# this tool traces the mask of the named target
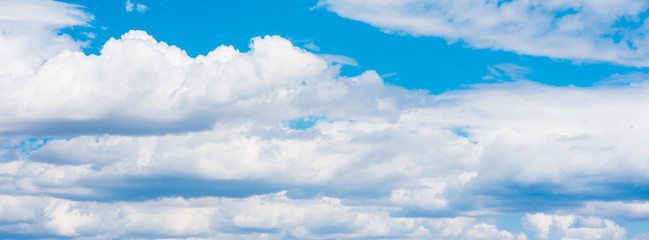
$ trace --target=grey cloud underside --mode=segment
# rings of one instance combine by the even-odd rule
[[[177,120],[162,121],[157,119],[136,118],[122,117],[101,117],[100,119],[86,120],[72,120],[68,119],[54,120],[42,120],[30,122],[21,122],[13,125],[12,129],[0,131],[0,135],[9,136],[25,135],[35,137],[73,137],[85,135],[98,135],[107,134],[137,136],[152,135],[159,135],[207,130],[213,127],[218,120],[217,114],[199,113]]]
[[[60,194],[52,194],[52,196],[62,198],[81,201],[94,201],[103,202],[126,201],[145,201],[158,199],[164,197],[200,198],[201,197],[219,197],[244,198],[256,195],[270,194],[286,190],[292,191],[294,187],[283,184],[276,184],[263,181],[243,180],[215,180],[178,176],[157,176],[153,177],[127,177],[115,179],[108,181],[104,179],[85,181],[77,186],[94,189],[95,193],[90,195]]]

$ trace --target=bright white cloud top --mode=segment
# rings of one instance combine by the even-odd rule
[[[55,31],[61,27],[84,24],[92,17],[75,6],[48,1],[8,2],[2,13],[34,8],[44,12],[37,18],[3,14],[0,23],[0,145],[0,233],[8,236],[98,238],[230,238],[234,239],[337,238],[493,239],[641,239],[649,234],[630,234],[616,221],[649,220],[649,204],[646,200],[649,178],[649,83],[640,80],[627,85],[605,85],[585,88],[548,86],[520,79],[513,82],[481,85],[436,95],[388,85],[372,70],[355,77],[341,76],[339,66],[278,36],[254,37],[248,53],[223,45],[203,56],[191,58],[181,49],[157,40],[143,31],[132,31],[105,43],[100,55],[86,55],[78,51],[83,44]],[[602,21],[637,14],[636,10],[619,9],[583,2],[584,18],[606,16],[595,9],[611,11]],[[522,214],[523,231],[500,230],[491,218],[504,214]],[[627,62],[630,58],[614,54],[598,60]],[[417,34],[440,34],[435,30],[407,29]],[[342,2],[326,1],[334,9],[347,9]],[[514,1],[497,8],[503,11],[522,3]],[[555,57],[594,59],[588,55],[568,55]],[[540,43],[559,47],[550,39],[541,39]],[[365,6],[363,1],[351,1],[353,7]],[[379,2],[374,10],[395,3]],[[558,9],[554,2],[547,2],[548,9]],[[484,46],[502,44],[497,39]],[[643,7],[642,2],[623,6]]]

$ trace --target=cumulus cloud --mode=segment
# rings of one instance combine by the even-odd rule
[[[64,121],[79,121],[104,119],[109,122],[96,124],[110,124],[110,117],[139,119],[143,118],[156,119],[163,122],[170,122],[190,117],[194,114],[201,114],[201,109],[223,108],[222,115],[230,109],[258,108],[260,103],[277,102],[279,112],[280,102],[289,104],[291,99],[304,93],[297,91],[301,85],[319,78],[333,78],[333,73],[327,73],[327,63],[315,56],[296,49],[286,40],[271,36],[265,40],[257,39],[252,53],[242,54],[231,47],[221,47],[207,55],[192,59],[183,51],[175,47],[156,42],[152,37],[141,31],[133,31],[124,35],[121,40],[111,40],[106,43],[99,56],[87,56],[79,52],[65,51],[50,59],[32,77],[25,81],[13,79],[4,90],[9,102],[3,102],[16,116],[3,119],[9,121],[17,120],[38,122],[43,119],[58,119]],[[284,109],[281,117],[297,117],[297,109]],[[288,60],[274,63],[268,61],[281,55]],[[259,71],[237,71],[248,66],[255,68]],[[296,64],[300,65],[297,71],[288,71]],[[74,84],[80,88],[68,88]]]
[[[584,217],[569,215],[548,215],[541,213],[535,214],[527,214],[523,219],[523,224],[526,229],[537,234],[537,239],[627,239],[626,230],[610,220],[594,217]]]
[[[443,38],[451,42],[461,41],[472,47],[511,51],[521,54],[584,61],[606,62],[634,66],[649,66],[649,62],[646,35],[649,26],[643,14],[649,6],[646,1],[640,0],[608,1],[528,1],[524,0],[502,1],[454,1],[412,0],[402,1],[340,0],[321,0],[318,4],[343,17],[365,22],[389,32],[405,33],[420,36],[434,36]]]
[[[25,235],[118,238],[140,237],[269,238],[392,238],[475,239],[527,239],[526,234],[506,231],[482,219],[504,213],[526,214],[522,224],[539,239],[572,238],[625,239],[626,231],[610,219],[646,219],[645,202],[637,202],[636,188],[646,188],[649,177],[649,152],[644,143],[649,141],[649,113],[638,109],[649,109],[649,86],[642,75],[633,75],[632,85],[603,84],[586,88],[549,86],[524,80],[527,69],[511,64],[493,65],[491,77],[512,80],[434,95],[385,84],[373,70],[353,77],[340,76],[338,64],[326,56],[306,52],[278,36],[253,37],[248,53],[225,45],[198,57],[189,57],[183,50],[155,39],[144,31],[129,31],[118,39],[108,39],[99,55],[86,55],[78,51],[80,44],[63,34],[70,44],[58,46],[51,55],[41,55],[42,61],[17,69],[2,61],[0,69],[13,69],[1,76],[0,103],[0,233]],[[31,35],[48,36],[61,27],[86,23],[91,18],[73,5],[53,3],[51,11],[70,17],[70,21],[38,23],[43,27],[26,30]],[[2,26],[18,26],[39,20],[16,18]],[[290,124],[297,119],[307,119],[313,124],[298,129]],[[616,82],[625,82],[625,76],[615,76]]]
[[[378,207],[350,206],[343,204],[339,198],[324,197],[302,200],[288,199],[285,192],[263,195],[257,195],[246,198],[226,198],[210,197],[186,199],[182,198],[165,198],[142,202],[115,202],[111,203],[79,202],[49,197],[19,196],[0,195],[0,218],[3,222],[0,232],[37,233],[43,235],[54,235],[74,237],[96,237],[103,238],[152,236],[215,238],[281,239],[294,237],[306,239],[326,237],[331,238],[378,238],[387,237],[410,238],[461,239],[526,239],[523,233],[516,234],[499,229],[491,224],[464,217],[431,219],[391,217],[386,208]]]

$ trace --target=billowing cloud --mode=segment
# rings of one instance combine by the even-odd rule
[[[443,38],[450,42],[461,41],[472,47],[511,51],[521,54],[582,61],[608,62],[633,66],[649,66],[649,60],[646,36],[649,25],[644,14],[649,6],[645,0],[601,1],[592,1],[586,0],[572,1],[512,0],[467,1],[447,0],[441,1],[429,0],[383,1],[361,0],[321,0],[318,4],[343,17],[365,22],[378,27],[387,32],[405,33],[420,36],[433,36]]]
[[[99,55],[86,55],[78,51],[78,43],[63,47],[37,64],[28,64],[21,70],[2,75],[0,106],[0,232],[9,236],[127,238],[338,238],[528,239],[561,238],[623,239],[629,236],[615,220],[641,220],[649,217],[642,189],[648,189],[649,160],[649,113],[638,109],[649,109],[649,86],[642,75],[615,76],[615,84],[603,83],[589,88],[549,86],[524,80],[525,68],[510,64],[493,66],[495,78],[500,70],[513,80],[435,95],[385,84],[372,70],[356,76],[341,76],[338,63],[296,47],[278,35],[253,38],[248,53],[223,45],[204,55],[190,58],[183,50],[160,41],[143,31],[131,31],[106,42]],[[522,214],[522,225],[535,236],[503,230],[487,219],[502,214]],[[63,15],[79,16],[77,6],[63,5]],[[86,23],[86,17],[76,21],[45,24],[59,27]],[[36,34],[52,34],[56,27],[30,29]],[[17,25],[33,20],[16,18]]]
[[[11,79],[4,90],[5,100],[3,110],[14,115],[0,120],[17,124],[5,131],[14,131],[22,127],[47,131],[62,124],[87,125],[88,130],[103,125],[119,124],[120,118],[133,119],[135,124],[140,120],[158,121],[162,128],[176,128],[174,121],[209,121],[208,125],[217,118],[227,121],[252,114],[271,119],[295,118],[316,110],[310,110],[312,103],[340,101],[353,88],[372,84],[382,89],[381,81],[369,75],[357,78],[359,81],[317,81],[323,79],[334,79],[337,71],[320,58],[294,47],[286,40],[276,37],[259,38],[254,40],[251,53],[240,53],[232,47],[220,47],[206,56],[190,58],[179,48],[156,42],[152,37],[141,31],[133,31],[124,35],[121,40],[111,40],[106,43],[99,56],[87,56],[79,52],[65,51],[49,60],[28,80]],[[43,123],[43,119],[58,119],[59,121]],[[283,61],[273,61],[281,57]],[[128,128],[116,126],[117,129]]]
[[[608,219],[604,219],[595,217],[582,217],[570,215],[549,215],[538,213],[525,215],[523,222],[525,228],[537,234],[535,239],[627,239],[626,230],[622,228],[614,222]]]

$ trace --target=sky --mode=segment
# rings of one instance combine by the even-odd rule
[[[649,1],[425,0],[388,0],[180,1],[112,0],[104,1],[0,0],[0,239],[520,239],[649,239],[649,126]]]

